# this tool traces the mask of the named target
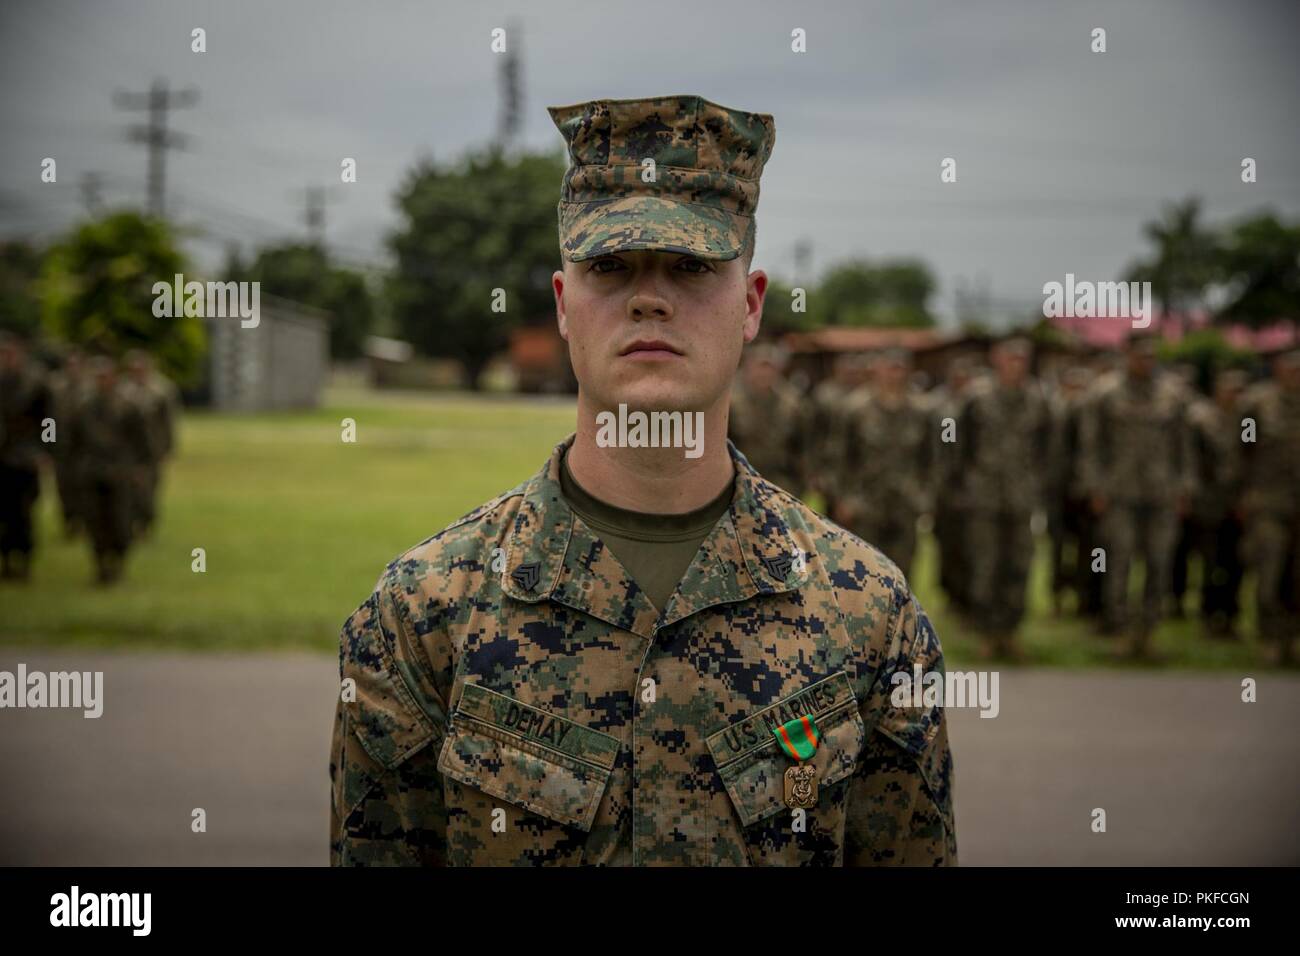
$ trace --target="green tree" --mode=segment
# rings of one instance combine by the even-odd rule
[[[42,262],[40,251],[25,241],[0,242],[0,328],[29,338],[34,335],[40,323],[40,307],[36,289]]]
[[[364,277],[359,273],[333,265],[325,249],[314,243],[289,243],[261,249],[251,264],[242,268],[233,254],[229,259],[231,269],[240,271],[228,277],[240,281],[259,281],[263,293],[297,302],[323,310],[330,315],[330,355],[337,360],[359,357],[374,321],[374,303]]]
[[[200,319],[179,314],[172,317],[154,315],[155,282],[172,283],[176,273],[187,273],[185,261],[166,222],[131,212],[122,212],[82,225],[48,252],[40,279],[43,302],[43,325],[54,338],[117,356],[134,347],[150,351],[165,374],[182,383],[192,382],[206,348],[206,334]]]
[[[935,290],[935,279],[926,264],[913,260],[900,260],[875,264],[862,260],[851,260],[832,267],[813,294],[818,316],[830,325],[930,327],[935,323],[927,302]]]
[[[409,174],[395,197],[405,222],[389,240],[398,262],[387,291],[398,333],[423,353],[459,359],[475,385],[489,358],[506,346],[510,328],[554,314],[550,275],[560,265],[556,213],[564,161],[560,155],[525,154],[511,157],[491,148],[448,166],[422,160]],[[495,289],[505,291],[505,312],[492,311]]]
[[[1256,328],[1282,318],[1300,319],[1300,225],[1286,225],[1272,215],[1261,215],[1239,223],[1227,232],[1220,256],[1220,268],[1227,299],[1218,316],[1221,321],[1240,322]]]
[[[817,309],[819,300],[814,289],[805,289],[802,297],[804,312],[794,312],[794,288],[770,277],[765,299],[760,333],[765,339],[778,337],[785,332],[810,330],[822,324],[821,316]]]
[[[1185,312],[1203,303],[1206,291],[1215,279],[1218,256],[1217,242],[1214,233],[1201,227],[1200,218],[1201,205],[1197,198],[1191,197],[1179,203],[1167,205],[1160,219],[1145,224],[1143,232],[1155,248],[1154,255],[1129,265],[1125,281],[1151,282],[1151,291],[1162,312]]]

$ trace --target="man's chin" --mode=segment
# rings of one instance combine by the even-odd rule
[[[607,410],[617,412],[620,405],[625,406],[628,412],[636,411],[651,412],[682,412],[703,410],[704,404],[700,397],[692,391],[668,383],[656,384],[650,387],[648,383],[641,383],[642,387],[630,387],[613,391],[608,398],[598,404],[598,410]]]

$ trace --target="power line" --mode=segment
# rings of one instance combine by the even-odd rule
[[[174,92],[168,90],[165,80],[155,80],[148,93],[129,93],[120,91],[114,94],[114,102],[118,109],[149,111],[148,124],[131,126],[128,137],[133,141],[145,144],[149,149],[148,171],[149,214],[159,219],[164,216],[165,151],[170,148],[183,148],[187,138],[182,134],[167,129],[167,114],[169,109],[191,107],[198,101],[198,91],[192,88]]]

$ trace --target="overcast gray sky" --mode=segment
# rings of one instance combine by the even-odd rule
[[[0,7],[0,235],[51,237],[85,213],[78,184],[88,170],[102,174],[107,203],[144,202],[146,150],[125,140],[124,127],[144,117],[114,109],[113,90],[144,91],[155,76],[201,91],[198,105],[172,114],[172,127],[192,137],[188,150],[167,157],[169,213],[205,233],[189,245],[200,265],[216,266],[226,240],[256,243],[304,235],[302,191],[313,184],[329,187],[327,242],[345,260],[383,264],[385,235],[397,222],[391,195],[405,171],[421,154],[450,159],[488,139],[497,127],[499,58],[488,49],[492,28],[518,22],[524,81],[523,145],[545,150],[561,145],[544,107],[596,98],[695,92],[722,104],[774,114],[778,138],[763,180],[756,265],[789,279],[797,240],[811,241],[816,272],[845,257],[919,256],[931,265],[941,282],[935,310],[950,314],[957,285],[983,281],[999,302],[1041,302],[1042,284],[1065,276],[1108,280],[1142,250],[1141,224],[1172,199],[1199,194],[1211,224],[1266,208],[1292,218],[1300,214],[1300,55],[1300,2],[996,2],[804,3],[733,0],[630,2],[318,2],[314,0],[5,2]],[[358,160],[358,183],[339,185],[339,160],[346,155]],[[48,155],[58,162],[58,184],[40,183],[40,162]],[[1242,184],[1239,164],[1246,155],[1258,161],[1258,183]],[[939,182],[943,157],[957,159],[957,183]],[[207,53],[189,51],[193,27],[207,29]],[[1092,28],[1107,30],[1107,53],[1090,52]],[[806,30],[807,53],[791,52],[791,30]]]

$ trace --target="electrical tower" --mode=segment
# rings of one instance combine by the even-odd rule
[[[116,108],[136,111],[147,110],[149,114],[148,123],[131,126],[127,135],[132,141],[142,143],[148,147],[148,212],[153,217],[162,218],[164,214],[165,166],[166,150],[170,148],[183,149],[187,137],[167,129],[167,114],[170,109],[189,108],[198,101],[198,91],[192,88],[179,91],[169,91],[164,80],[156,80],[147,93],[118,92],[113,95]]]

